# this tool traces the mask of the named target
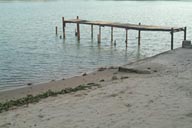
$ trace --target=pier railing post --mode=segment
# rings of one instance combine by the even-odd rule
[[[173,50],[173,46],[174,36],[174,30],[175,29],[171,28],[171,50]]]
[[[93,25],[91,25],[91,37],[93,40]]]
[[[184,40],[186,40],[187,32],[187,27],[184,27]]]
[[[125,42],[126,44],[126,48],[128,45],[128,29],[126,29],[126,38]]]
[[[62,23],[63,35],[63,39],[65,39],[65,24],[64,17],[62,17]]]
[[[140,46],[141,34],[141,30],[139,28],[138,33],[138,45]],[[141,23],[138,24],[141,25]]]
[[[113,42],[113,27],[111,27],[111,42]]]
[[[80,39],[80,30],[79,23],[77,23],[77,35],[79,41]],[[77,20],[79,20],[79,16],[77,16]]]

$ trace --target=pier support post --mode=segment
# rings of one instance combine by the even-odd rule
[[[174,30],[175,29],[171,28],[171,50],[173,50],[173,46],[174,36]]]
[[[138,30],[138,45],[140,46],[141,33],[141,30]],[[138,24],[141,25],[141,23]]]
[[[113,42],[113,27],[111,27],[111,42]]]
[[[58,29],[56,25],[55,30],[57,36],[58,33]]]
[[[91,25],[91,37],[93,40],[93,25]]]
[[[78,22],[77,24],[77,35],[79,41],[80,39],[80,27]],[[77,20],[79,20],[79,16],[77,16]]]
[[[184,27],[184,40],[186,40],[187,32],[187,27]]]
[[[98,39],[98,43],[101,43],[101,26],[99,26],[99,30]]]
[[[126,29],[126,39],[125,41],[126,45],[126,49],[128,45],[128,29]]]
[[[65,24],[64,17],[62,17],[62,23],[63,35],[63,39],[65,39]]]

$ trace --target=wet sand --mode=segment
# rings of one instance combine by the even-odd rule
[[[0,113],[0,128],[24,128],[28,127],[47,128],[64,128],[62,127],[71,128],[107,128],[105,127],[114,128],[163,128],[167,127],[172,128],[192,128],[192,56],[192,50],[179,48],[175,50],[166,52],[152,57],[122,66],[120,72],[118,68],[110,68],[99,71],[83,76],[79,76],[64,80],[57,81],[53,81],[49,83],[36,86],[31,85],[26,88],[18,89],[0,93],[0,100],[3,101],[10,99],[22,97],[29,93],[34,95],[45,91],[49,89],[58,90],[68,87],[74,87],[82,84],[93,83],[97,83],[101,85],[101,88],[90,89],[68,94],[52,97],[42,100],[38,103],[16,108],[7,112]]]

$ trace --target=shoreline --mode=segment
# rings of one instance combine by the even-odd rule
[[[170,50],[166,51],[165,51],[157,54],[142,58],[143,59],[136,59],[136,58],[128,60],[131,61],[127,63],[123,63],[109,66],[105,65],[107,66],[103,66],[91,69],[87,69],[87,70],[75,73],[70,74],[72,75],[67,75],[63,77],[60,77],[60,79],[52,79],[44,81],[38,82],[33,82],[35,83],[31,82],[27,83],[27,81],[25,84],[16,86],[12,85],[11,86],[7,86],[0,88],[0,98],[1,98],[1,93],[7,92],[11,92],[15,90],[23,89],[24,88],[28,88],[32,86],[37,86],[41,85],[39,86],[45,85],[52,82],[62,81],[63,79],[68,80],[66,79],[70,79],[74,77],[79,77],[83,75],[84,73],[89,74],[96,72],[98,72],[96,71],[100,68],[107,68],[114,67],[118,68],[118,67],[126,65],[131,64],[138,61],[147,59],[152,57],[156,57],[155,56],[171,51]],[[2,101],[5,101],[0,99],[0,103]],[[176,49],[178,49],[177,47]],[[9,100],[8,98],[7,100]]]
[[[99,74],[111,74],[108,76],[103,77],[104,79],[108,79],[112,77],[112,74],[118,70],[118,67],[134,63],[135,62],[147,59],[153,57],[152,55],[151,57],[147,57],[143,59],[134,59],[130,60],[130,62],[126,64],[121,64],[113,66],[106,66],[97,68],[83,72],[80,74],[76,74],[62,79],[56,80],[52,80],[49,82],[43,82],[38,84],[28,83],[31,85],[16,86],[18,87],[0,90],[0,102],[5,102],[10,100],[14,100],[25,97],[25,96],[30,95],[37,95],[41,93],[45,92],[49,90],[58,91],[67,88],[72,87],[70,88],[76,87],[82,84],[87,84],[87,83],[95,81],[96,82],[100,82],[99,81],[98,79],[94,80],[92,77],[98,77]],[[102,71],[98,71],[101,69],[103,69]],[[91,77],[91,79],[89,81],[88,79]],[[79,81],[77,82],[71,82],[73,81]],[[169,51],[164,51],[167,52]],[[86,74],[85,76],[83,75]],[[160,54],[162,54],[161,52]],[[154,56],[156,56],[155,54]],[[82,80],[83,78],[83,82]],[[101,79],[102,81],[102,78]]]
[[[35,81],[34,83],[30,82],[22,85],[14,86],[15,85],[10,86],[6,86],[4,87],[6,88],[2,87],[4,89],[0,89],[0,97],[1,97],[1,93],[5,92],[12,91],[20,89],[27,88],[31,86],[35,86],[44,85],[50,83],[59,81],[63,81],[63,79],[65,80],[70,79],[75,77],[79,77],[83,75],[84,74],[91,74],[98,71],[98,69],[103,68],[107,68],[105,69],[109,68],[114,67],[118,68],[120,66],[127,65],[127,64],[135,62],[139,60],[140,59],[131,59],[129,63],[120,64],[116,65],[106,66],[108,65],[104,66],[103,66],[87,70],[80,72],[74,73],[71,75],[67,75],[62,78],[62,77],[59,79],[51,79],[46,81],[38,82],[36,83]],[[1,103],[1,98],[0,100]],[[28,85],[29,84],[31,85]]]
[[[51,79],[39,82],[33,82],[25,83],[24,85],[24,83],[21,85],[15,85],[17,86],[12,85],[8,86],[4,86],[0,88],[0,93],[2,92],[14,90],[22,88],[25,88],[29,86],[37,86],[42,84],[46,84],[54,81],[59,81],[65,79],[69,79],[71,78],[80,76],[85,73],[89,73],[88,74],[96,71],[96,69],[99,69],[97,68],[95,69],[89,70],[82,72],[80,72],[74,73],[70,75],[66,75],[62,78],[61,76],[59,80],[59,78],[57,79]]]
[[[113,128],[121,127],[122,128],[132,127],[145,128],[154,127],[158,128],[171,127],[176,127],[191,128],[192,114],[191,103],[192,97],[192,50],[180,48],[175,50],[163,53],[141,60],[121,66],[117,68],[99,69],[99,71],[82,76],[70,78],[63,81],[56,81],[43,85],[32,87],[27,90],[19,90],[11,92],[11,94],[3,98],[11,98],[11,96],[19,96],[16,94],[24,95],[24,92],[30,93],[35,95],[38,91],[42,91],[51,86],[55,90],[59,90],[62,88],[76,86],[82,84],[94,83],[99,86],[98,88],[88,89],[77,91],[63,95],[51,96],[41,100],[37,103],[32,103],[22,106],[13,108],[8,111],[0,113],[0,127],[12,127],[16,128],[37,127],[46,127],[50,128],[55,127],[62,127],[64,126],[69,128],[80,127],[84,128],[85,127],[104,128],[108,127]]]
[[[58,91],[67,88],[71,88],[76,87],[82,84],[86,84],[94,81],[97,82],[98,82],[103,79],[102,78],[98,79],[99,78],[95,79],[92,77],[99,77],[97,76],[104,73],[102,72],[104,71],[99,71],[100,69],[104,69],[106,73],[103,74],[108,74],[112,72],[111,71],[113,72],[114,69],[111,69],[112,65],[111,67],[103,67],[97,68],[97,70],[88,71],[84,73],[78,74],[80,75],[75,75],[71,77],[69,77],[65,79],[57,80],[53,80],[49,82],[45,83],[38,84],[34,85],[36,84],[27,85],[23,86],[0,91],[0,102],[5,102],[9,100],[13,100],[24,97],[28,95],[36,95],[45,92],[49,90]],[[107,76],[108,77],[103,77],[105,78],[109,77]],[[117,66],[116,69],[117,71]],[[90,78],[91,76],[91,80]]]
[[[160,55],[165,54],[169,52],[171,52],[171,50],[169,50],[155,55],[150,57],[147,57],[143,59],[134,59],[129,62],[129,63],[121,65],[115,66],[108,66],[98,68],[91,71],[90,70],[86,72],[82,73],[78,75],[77,74],[70,77],[65,78],[67,79],[53,80],[49,82],[43,82],[39,84],[35,84],[20,86],[22,87],[11,88],[7,90],[4,90],[0,91],[0,102],[5,102],[11,100],[15,100],[24,97],[28,95],[36,95],[45,92],[49,90],[58,91],[66,88],[71,87],[71,88],[76,87],[82,84],[86,84],[90,82],[99,82],[99,80],[94,80],[94,78],[90,79],[88,78],[92,77],[96,77],[97,78],[99,74],[103,74],[103,71],[104,71],[108,74],[110,74],[110,76],[104,77],[104,79],[108,79],[112,77],[114,72],[117,72],[119,67],[125,66],[127,65],[131,65],[138,62],[143,61],[154,58]],[[102,71],[98,71],[103,68],[105,70]],[[181,48],[177,48],[173,50],[176,50]],[[73,81],[79,81],[77,82],[71,82]],[[85,76],[83,75],[86,74]]]
[[[5,102],[10,100],[14,100],[25,97],[25,96],[30,95],[37,95],[41,93],[43,93],[49,90],[58,91],[59,91],[66,88],[71,88],[76,87],[80,85],[85,84],[92,82],[96,82],[96,83],[103,79],[108,79],[108,80],[114,76],[112,75],[116,72],[118,72],[118,68],[121,67],[128,65],[134,65],[134,63],[137,63],[142,61],[146,61],[157,57],[166,54],[170,53],[169,52],[181,49],[182,48],[177,48],[173,50],[169,50],[143,59],[134,59],[129,62],[129,63],[121,65],[115,66],[107,66],[94,69],[91,72],[90,70],[86,72],[82,73],[78,75],[77,74],[70,77],[67,77],[65,80],[64,78],[59,80],[51,80],[53,81],[37,84],[25,85],[20,87],[12,88],[5,90],[0,91],[0,102]],[[102,77],[99,77],[101,79],[99,80],[98,81],[98,76],[102,73]],[[108,76],[104,76],[103,74],[109,74]],[[101,69],[103,69],[102,71],[98,71]]]

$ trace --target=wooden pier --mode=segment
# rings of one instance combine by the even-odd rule
[[[80,39],[80,24],[89,25],[91,25],[91,38],[93,38],[93,26],[99,26],[99,34],[97,35],[98,41],[98,43],[101,43],[101,27],[111,27],[111,42],[113,42],[113,29],[116,28],[120,28],[125,29],[126,33],[126,41],[125,39],[126,46],[127,48],[128,40],[128,30],[137,30],[138,32],[138,45],[140,45],[141,41],[141,31],[155,31],[170,32],[171,36],[171,50],[173,50],[174,37],[174,33],[177,32],[184,32],[184,40],[186,40],[187,28],[185,27],[173,27],[157,26],[145,25],[141,25],[141,23],[137,24],[121,23],[117,22],[99,21],[91,21],[87,20],[79,19],[78,15],[76,19],[64,19],[64,17],[62,17],[62,23],[63,37],[65,40],[65,32],[66,24],[69,23],[73,23],[77,24],[77,29],[76,35],[79,41]]]

